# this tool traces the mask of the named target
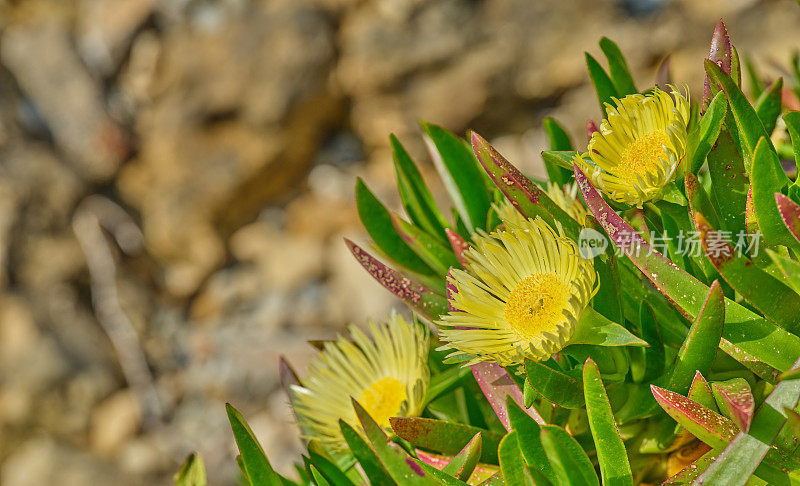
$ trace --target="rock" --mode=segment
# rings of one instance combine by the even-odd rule
[[[141,414],[139,405],[135,397],[130,390],[124,390],[116,393],[102,402],[92,413],[90,436],[90,444],[94,453],[107,456],[113,456],[137,431],[140,424]]]
[[[55,140],[85,177],[97,181],[107,180],[115,173],[121,161],[127,156],[129,149],[126,133],[106,113],[99,84],[86,72],[76,53],[72,50],[68,32],[63,22],[42,18],[25,25],[12,25],[3,32],[0,58],[5,66],[9,69],[44,119]]]

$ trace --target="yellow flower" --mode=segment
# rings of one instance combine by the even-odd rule
[[[526,219],[509,205],[497,209],[504,225],[492,234],[480,233],[474,236],[472,247],[465,252],[470,273],[453,268],[447,282],[455,288],[450,301],[452,310],[437,323],[441,328],[440,337],[446,343],[442,348],[455,350],[451,355],[473,357],[469,362],[494,361],[504,366],[520,363],[526,358],[544,360],[561,349],[573,335],[580,314],[596,291],[596,274],[591,260],[582,259],[573,241],[556,232],[541,219]]]
[[[547,195],[562,209],[569,215],[573,217],[580,225],[585,225],[588,212],[586,208],[577,200],[578,186],[574,183],[565,184],[563,187],[548,181],[547,190]]]
[[[420,326],[407,321],[393,312],[385,325],[369,322],[367,335],[353,325],[348,328],[352,341],[340,336],[336,341],[325,343],[324,348],[310,363],[307,377],[300,379],[300,385],[291,386],[291,401],[299,424],[307,440],[315,439],[333,451],[339,451],[346,447],[338,422],[340,418],[355,427],[358,423],[350,398],[356,399],[379,425],[389,428],[389,418],[396,416],[418,416],[421,412],[430,377],[427,362],[429,343],[429,333]]]
[[[593,133],[588,146],[588,154],[594,165],[587,164],[581,156],[575,156],[575,162],[591,179],[593,183],[613,200],[641,207],[644,202],[659,197],[663,188],[674,178],[677,166],[685,154],[689,113],[689,100],[676,90],[669,93],[656,88],[646,95],[638,94],[629,95],[620,100],[614,99],[616,107],[606,104],[607,118],[602,121],[599,131]]]

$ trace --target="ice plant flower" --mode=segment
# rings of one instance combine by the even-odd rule
[[[351,325],[348,329],[352,341],[340,335],[336,341],[325,343],[323,350],[309,363],[307,378],[300,378],[300,385],[291,386],[291,401],[300,427],[307,439],[315,439],[334,452],[347,448],[338,423],[339,418],[356,427],[358,423],[350,398],[356,399],[379,425],[389,427],[389,418],[397,416],[418,416],[421,412],[430,377],[427,362],[430,335],[423,327],[407,321],[397,314],[392,312],[386,324],[368,323],[368,334]]]
[[[574,183],[566,183],[563,187],[548,181],[546,194],[562,209],[579,223],[585,226],[588,210],[577,200],[578,186]]]
[[[450,297],[450,312],[438,321],[443,348],[455,350],[450,356],[465,357],[468,362],[492,361],[504,366],[521,363],[525,359],[544,360],[560,350],[572,336],[581,313],[596,291],[596,275],[592,261],[582,258],[575,243],[552,228],[539,218],[534,220],[526,218],[509,205],[504,205],[496,209],[504,224],[490,234],[481,232],[473,237],[472,247],[465,252],[469,271],[452,269],[447,284],[455,288]]]
[[[601,122],[599,130],[593,133],[588,145],[588,154],[593,164],[588,164],[581,155],[575,156],[575,162],[591,179],[593,183],[613,200],[641,207],[643,203],[660,196],[664,187],[674,178],[677,166],[685,154],[689,113],[689,100],[675,89],[669,93],[655,87],[650,93],[628,95],[620,100],[614,99],[615,105],[606,104],[607,118]]]

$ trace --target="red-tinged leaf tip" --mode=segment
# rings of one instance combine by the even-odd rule
[[[598,126],[596,124],[593,120],[589,119],[586,124],[586,125],[588,140],[591,140],[595,132],[599,132]]]
[[[457,233],[446,227],[445,232],[453,250],[459,262],[463,267],[467,267],[467,261],[465,256],[463,255],[465,251],[469,249],[469,244]]]
[[[416,474],[421,477],[425,477],[425,474],[423,470],[420,466],[420,465],[416,463],[413,458],[407,456],[405,460],[411,470]]]
[[[289,394],[290,386],[295,385],[301,385],[297,374],[282,354],[279,359],[279,372],[281,384],[288,396]]]
[[[541,190],[537,187],[484,139],[472,131],[472,146],[477,159],[495,184],[518,210],[524,215],[516,198],[508,191],[511,187],[521,192],[532,204],[538,204]]]
[[[750,184],[748,190],[746,198],[745,219],[745,228],[747,232],[751,234],[755,234],[758,229],[758,225],[755,212],[754,202],[752,190],[752,184]]]
[[[401,237],[407,244],[414,244],[414,238],[408,232],[404,231],[403,223],[402,219],[399,215],[392,213],[390,216],[394,227],[397,232]]]
[[[720,406],[738,426],[742,430],[746,432],[749,431],[755,408],[754,398],[749,386],[746,381],[735,380],[735,382],[729,383],[715,383],[711,385],[723,403]]]
[[[724,23],[721,19],[716,26],[712,39],[708,59],[714,62],[727,74],[731,75],[732,57],[732,49],[730,39]],[[704,86],[703,106],[707,107],[713,97],[713,93],[708,75],[706,75]]]
[[[523,393],[506,371],[506,370],[496,363],[482,362],[471,366],[473,374],[482,391],[500,420],[507,430],[511,431],[510,419],[509,419],[506,400],[509,396],[538,423],[544,425],[544,420],[533,407],[525,408]]]
[[[651,390],[656,401],[673,419],[684,418],[699,426],[699,430],[708,431],[708,435],[699,438],[713,447],[723,446],[732,440],[738,432],[738,428],[732,421],[688,398],[666,389],[651,384]]]
[[[415,451],[418,457],[422,462],[439,470],[441,470],[449,464],[452,459],[453,458],[441,456],[436,454],[429,453],[420,449],[416,449]]]
[[[800,206],[786,196],[780,193],[775,193],[776,202],[783,221],[790,232],[799,242],[800,240]]]

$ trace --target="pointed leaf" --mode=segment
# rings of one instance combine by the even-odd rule
[[[600,41],[599,45],[608,60],[610,76],[619,97],[623,97],[630,94],[638,93],[632,76],[622,53],[619,48],[614,42],[604,36]]]
[[[598,98],[603,116],[606,117],[606,103],[613,104],[612,98],[618,98],[620,97],[612,81],[606,72],[594,58],[590,54],[586,53],[585,55],[587,68]]]
[[[688,166],[692,173],[696,173],[702,165],[717,140],[727,109],[727,101],[723,93],[718,93],[713,99],[704,115],[691,131],[688,135],[686,154],[687,159],[689,162]]]
[[[776,204],[775,193],[781,192],[790,182],[784,172],[777,156],[771,146],[768,138],[761,138],[753,156],[751,175],[751,186],[753,198],[753,206],[759,230],[763,233],[765,243],[772,245],[783,245],[789,247],[800,247],[797,240],[787,228],[779,211]]]
[[[713,394],[720,411],[724,415],[729,418],[742,430],[748,432],[755,408],[754,398],[747,381],[742,378],[735,378],[724,382],[716,382],[711,384]]]
[[[351,241],[345,238],[345,242],[356,259],[380,284],[422,316],[430,320],[434,320],[447,311],[447,301],[441,296],[412,281],[403,275],[387,267],[357,245]]]
[[[739,430],[731,420],[681,395],[651,384],[652,393],[659,405],[677,422],[695,436],[713,448],[719,448],[724,447],[735,437]]]
[[[322,455],[310,450],[309,451],[309,460],[317,469],[327,481],[336,486],[355,486],[353,482],[330,460]]]
[[[468,229],[473,232],[476,228],[485,228],[487,215],[490,207],[490,198],[479,167],[472,153],[460,138],[448,131],[436,125],[423,123],[422,127],[426,133],[431,155],[438,172],[455,206],[461,215]]]
[[[552,117],[545,117],[543,121],[543,127],[548,138],[551,150],[562,151],[568,151],[573,150],[573,146],[568,134]],[[567,183],[570,179],[572,175],[571,171],[545,160],[545,167],[547,171],[549,180],[561,186]]]
[[[710,386],[701,373],[698,371],[695,375],[688,393],[687,398],[694,401],[703,406],[716,412],[718,412],[717,404]]]
[[[711,81],[720,87],[725,92],[731,112],[735,120],[744,147],[747,151],[748,158],[752,155],[760,138],[768,135],[755,111],[739,88],[735,84],[729,75],[722,71],[719,66],[712,61],[705,60],[705,69]]]
[[[559,221],[563,225],[566,235],[577,241],[580,225],[553,201],[546,194],[509,162],[481,137],[473,132],[471,137],[475,154],[483,167],[497,186],[520,213],[529,218],[540,217],[551,226],[555,227],[555,221]]]
[[[731,75],[732,52],[730,40],[724,23],[721,19],[717,25],[713,34],[708,59],[716,63],[724,73]],[[714,94],[718,92],[719,88],[710,84],[708,75],[706,75],[704,88],[703,105],[704,108],[708,107]]]
[[[427,418],[393,417],[389,419],[393,430],[398,436],[416,446],[447,455],[455,455],[479,432],[482,437],[482,450],[480,462],[489,463],[497,463],[497,447],[502,437],[500,434],[471,426]]]
[[[398,233],[409,247],[432,269],[439,275],[443,276],[447,274],[451,266],[458,268],[460,264],[454,253],[447,247],[438,240],[419,228],[403,220],[398,215],[392,215],[392,221]]]
[[[340,429],[346,442],[350,450],[360,464],[362,469],[369,480],[371,485],[390,486],[394,484],[393,481],[378,457],[356,430],[340,418],[339,423]]]
[[[467,263],[466,257],[464,256],[464,252],[469,249],[469,244],[457,233],[449,229],[445,229],[446,235],[449,241],[454,253],[462,267],[466,267]]]
[[[546,399],[562,407],[570,409],[575,409],[582,408],[584,404],[584,399],[581,382],[574,378],[541,362],[525,360],[525,368],[530,386]]]
[[[556,483],[557,479],[541,442],[540,431],[540,425],[534,420],[513,400],[509,400],[508,405],[511,426],[517,433],[517,438],[518,446],[526,463],[538,470],[550,481]]]
[[[662,486],[669,486],[688,485],[693,484],[694,480],[698,478],[714,461],[722,451],[719,449],[712,449],[686,467],[676,474],[672,476],[662,483]]]
[[[541,440],[553,468],[560,484],[595,486],[600,484],[594,469],[588,457],[577,441],[562,428],[552,425],[543,425],[541,429]]]
[[[411,249],[398,234],[392,222],[390,213],[368,188],[364,182],[359,178],[356,184],[356,203],[360,219],[364,227],[378,248],[394,261],[408,269],[424,275],[434,275],[433,270],[418,256]]]
[[[797,204],[789,198],[778,192],[775,193],[775,198],[779,213],[786,227],[795,239],[800,240],[800,205]]]
[[[786,283],[790,285],[795,292],[800,293],[800,263],[782,256],[767,248],[767,253],[770,258],[783,276]]]
[[[783,84],[782,78],[779,78],[772,83],[768,89],[762,92],[755,104],[755,109],[759,119],[764,127],[767,134],[773,134],[777,119],[781,112],[781,100]]]
[[[229,404],[226,404],[227,415],[241,456],[244,471],[251,486],[282,486],[280,477],[271,466],[261,446],[241,413]]]
[[[452,460],[442,471],[462,481],[467,481],[471,475],[477,464],[482,452],[482,447],[481,434],[477,433],[470,441]]]
[[[498,452],[500,467],[505,483],[509,485],[525,485],[525,481],[524,477],[525,471],[525,463],[518,445],[518,431],[510,431],[503,439],[500,444]]]
[[[192,453],[186,459],[178,473],[175,474],[174,479],[175,486],[207,486],[207,481],[206,470],[202,458],[196,453]]]
[[[503,425],[509,430],[510,426],[506,402],[508,396],[518,404],[522,406],[524,402],[522,391],[508,374],[505,369],[496,363],[483,362],[471,365],[475,378],[485,396]],[[525,410],[529,415],[540,424],[544,424],[545,422],[535,409],[532,407]]]
[[[583,384],[586,401],[586,409],[599,461],[602,481],[603,485],[633,485],[632,474],[625,447],[613,415],[606,391],[596,364],[589,358],[583,367]]]
[[[588,344],[602,346],[647,346],[647,342],[637,337],[625,328],[620,325],[610,321],[590,307],[586,307],[580,317],[573,335],[568,342],[568,345],[579,344]]]

